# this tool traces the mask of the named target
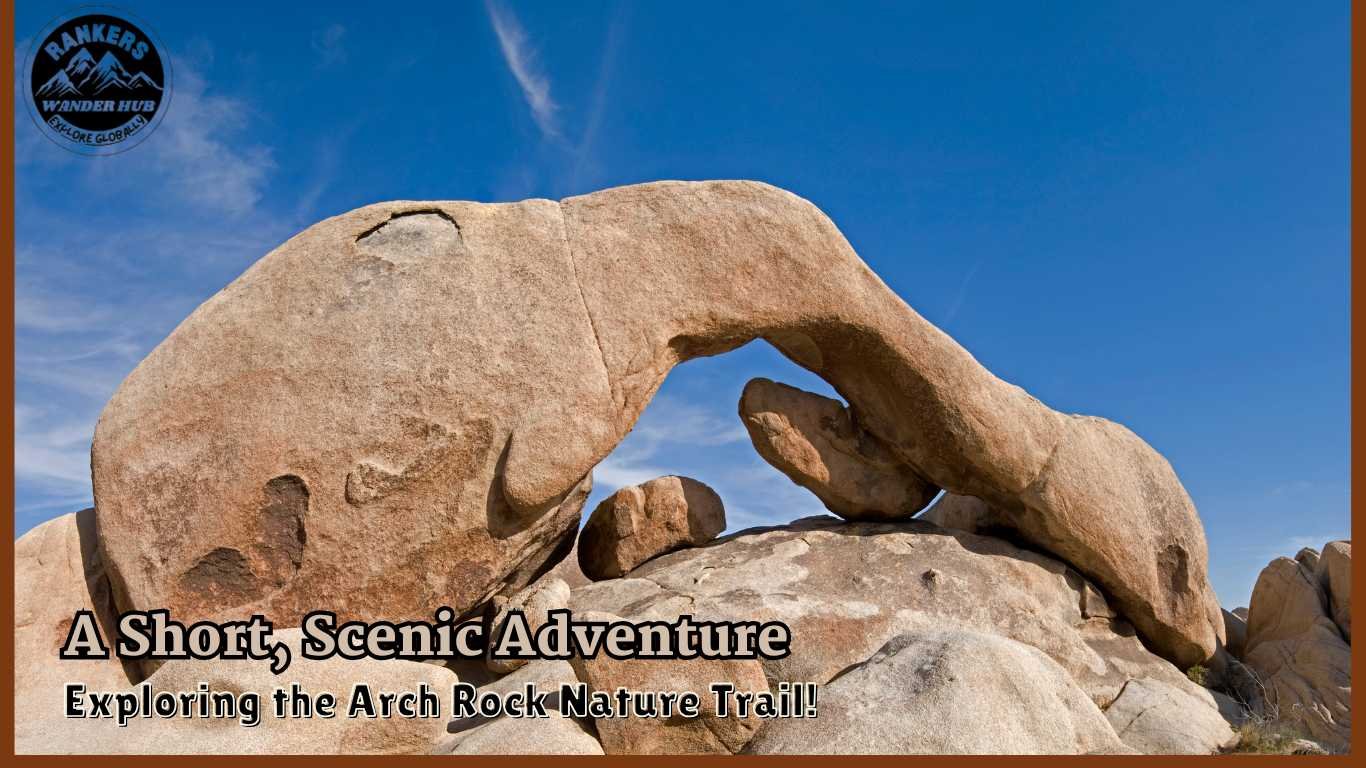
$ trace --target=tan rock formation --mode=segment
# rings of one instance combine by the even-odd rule
[[[573,591],[570,608],[575,612],[603,611],[631,619],[672,619],[686,613],[700,620],[784,621],[792,630],[792,653],[787,658],[762,662],[770,682],[827,682],[846,669],[865,661],[898,634],[930,630],[960,630],[998,636],[1039,649],[1061,667],[1100,710],[1113,702],[1129,681],[1144,678],[1161,682],[1186,695],[1192,707],[1217,708],[1207,691],[1189,680],[1181,670],[1144,648],[1130,625],[1107,610],[1103,595],[1071,568],[1051,558],[995,538],[942,529],[916,520],[894,523],[843,523],[826,516],[725,537],[706,547],[678,551],[658,557],[619,579],[596,582]]]
[[[570,597],[570,586],[564,581],[554,576],[546,576],[510,598],[495,597],[493,603],[495,612],[490,625],[490,651],[499,636],[510,611],[519,611],[524,615],[529,631],[533,633],[546,623],[549,611],[567,608]],[[528,660],[495,658],[489,655],[485,662],[490,671],[502,674],[511,672],[526,664]]]
[[[772,720],[746,749],[748,753],[767,754],[1108,754],[1131,752],[1117,737],[1105,717],[1057,663],[1033,647],[994,635],[961,630],[923,630],[895,636],[871,657],[821,689],[817,718]]]
[[[1297,559],[1277,558],[1262,571],[1255,586],[1249,608],[1247,641],[1244,662],[1257,674],[1266,690],[1263,707],[1268,717],[1295,723],[1314,739],[1336,749],[1345,749],[1350,743],[1351,717],[1351,648],[1327,612],[1326,599],[1314,569],[1321,558],[1301,555]]]
[[[1321,587],[1325,592],[1330,615],[1341,631],[1347,642],[1351,643],[1351,541],[1335,541],[1325,545],[1316,570]]]
[[[842,403],[763,378],[748,381],[740,400],[738,412],[759,454],[797,484],[811,491],[834,513],[848,520],[888,520],[909,518],[924,507],[938,491],[893,454],[878,439],[862,430]]]
[[[702,545],[714,538],[726,528],[724,508],[720,497],[705,484],[687,477],[663,476],[639,485],[622,488],[603,500],[593,512],[580,533],[577,545],[580,568],[587,577],[595,580],[621,576],[652,557],[681,547]]]
[[[1114,730],[1126,744],[1145,754],[1213,754],[1231,746],[1238,740],[1212,695],[1205,692],[1199,701],[1194,700],[1189,689],[1176,688],[1168,683],[1144,678],[1130,681],[1104,713]]]
[[[976,533],[986,531],[994,525],[999,525],[999,515],[993,511],[987,503],[977,498],[949,493],[945,493],[929,508],[919,515],[916,519],[946,528]]]
[[[1223,613],[1225,632],[1225,647],[1236,659],[1241,659],[1246,649],[1247,631],[1246,619],[1224,609]]]
[[[456,202],[392,202],[362,208],[317,224],[276,249],[193,313],[125,381],[101,415],[91,456],[101,536],[121,608],[166,606],[187,620],[228,609],[290,621],[313,608],[334,608],[344,617],[416,618],[445,603],[462,610],[535,579],[572,530],[579,513],[574,489],[626,434],[673,365],[693,357],[722,353],[760,336],[831,383],[857,414],[859,424],[929,483],[983,499],[1003,511],[1024,538],[1076,565],[1105,590],[1155,649],[1184,666],[1205,660],[1218,644],[1223,623],[1207,579],[1205,538],[1192,504],[1166,460],[1129,431],[1105,420],[1059,414],[984,369],[960,345],[916,314],[862,263],[833,223],[813,205],[783,190],[752,182],[662,182],[613,189],[565,200],[492,205]]]
[[[67,638],[77,611],[84,610],[92,612],[105,645],[112,650],[117,634],[117,619],[100,555],[96,548],[95,517],[93,508],[52,519],[31,530],[15,542],[15,685],[16,739],[25,744],[33,743],[34,719],[62,717],[65,683],[84,683],[90,691],[128,688],[137,670],[126,670],[117,657],[104,660],[61,660],[57,654]]]
[[[737,692],[761,693],[770,691],[763,667],[756,659],[614,659],[604,653],[592,658],[574,657],[570,662],[578,678],[594,691],[614,692],[620,686],[632,691],[655,692],[659,691],[694,692],[702,696],[700,717],[645,718],[641,717],[597,719],[596,727],[603,750],[608,754],[723,754],[739,752],[748,742],[762,723],[757,717],[738,717],[733,709],[725,718],[719,715],[709,691],[713,683],[731,683]],[[621,617],[606,613],[589,611],[577,617],[589,621],[619,621]],[[735,707],[734,696],[729,705]]]

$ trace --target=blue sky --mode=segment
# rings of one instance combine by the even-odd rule
[[[825,3],[405,3],[400,14],[344,4],[237,3],[225,14],[202,4],[119,1],[156,32],[174,60],[175,92],[165,123],[138,148],[111,158],[80,158],[48,143],[17,104],[16,532],[89,504],[88,447],[96,416],[119,382],[186,314],[271,248],[315,220],[386,198],[501,200],[562,196],[652,179],[754,178],[786,187],[819,204],[891,287],[994,371],[1059,409],[1120,420],[1170,458],[1199,508],[1209,535],[1213,584],[1226,606],[1245,604],[1257,572],[1274,556],[1349,535],[1349,3],[1323,3],[885,3],[834,14]],[[734,528],[821,512],[820,504],[756,457],[734,412],[745,380],[762,375],[828,393],[824,385],[760,343],[676,369],[629,438],[599,469],[594,502],[615,486],[671,472],[696,476],[722,493]],[[32,34],[76,3],[18,3],[18,70]]]

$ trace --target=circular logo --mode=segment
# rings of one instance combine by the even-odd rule
[[[29,108],[40,130],[61,147],[86,155],[109,155],[130,149],[146,138],[160,122],[167,109],[171,87],[171,67],[145,25],[134,21],[127,13],[103,7],[87,7],[54,21],[36,38],[29,55],[26,80],[30,92]]]

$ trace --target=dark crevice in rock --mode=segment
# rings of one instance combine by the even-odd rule
[[[412,216],[427,215],[433,215],[445,220],[455,229],[456,233],[460,236],[460,227],[453,217],[444,211],[434,208],[424,208],[392,213],[388,218],[356,236],[355,242],[359,244],[364,240],[379,232],[388,225],[396,220]]]

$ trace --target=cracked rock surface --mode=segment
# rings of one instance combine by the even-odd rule
[[[1205,697],[1193,697],[1189,690],[1176,687],[1168,682],[1141,678],[1128,681],[1119,696],[1105,709],[1105,715],[1123,743],[1144,754],[1210,754],[1232,745],[1237,739],[1228,722],[1215,705],[1208,705]]]

